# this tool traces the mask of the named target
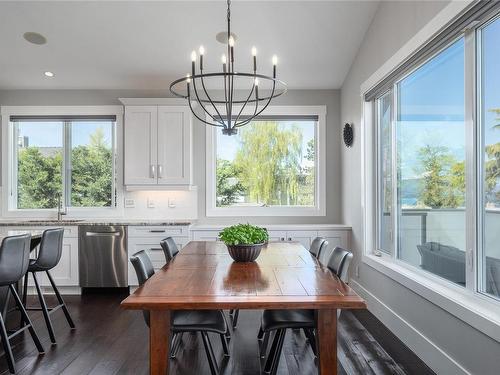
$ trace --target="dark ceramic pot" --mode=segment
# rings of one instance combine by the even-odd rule
[[[262,242],[261,244],[245,245],[226,245],[229,253],[232,258],[237,262],[251,262],[255,261],[258,257],[264,244]]]

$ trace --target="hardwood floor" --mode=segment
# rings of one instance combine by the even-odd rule
[[[51,346],[41,313],[29,312],[46,351],[44,355],[39,356],[28,334],[24,333],[12,340],[18,374],[63,374],[67,375],[86,374],[104,375],[113,374],[148,374],[148,331],[140,312],[122,310],[119,305],[124,295],[95,294],[65,297],[77,327],[75,331],[70,330],[60,310],[52,315],[58,345]],[[364,312],[360,317],[365,326],[350,311],[344,311],[339,320],[339,374],[434,374],[393,335],[381,328],[375,329],[381,325],[370,313]],[[241,310],[237,330],[233,334],[230,344],[231,358],[223,358],[220,343],[217,337],[213,337],[212,342],[223,374],[234,374],[251,375],[260,373],[260,364],[256,337],[259,325],[260,312]],[[308,375],[317,373],[312,353],[300,331],[288,331],[278,374]],[[200,337],[185,333],[177,358],[172,361],[174,374],[210,374]],[[9,374],[3,352],[0,357],[0,374]],[[7,322],[14,325],[18,320],[16,314],[10,314]],[[385,348],[398,355],[391,358]],[[35,299],[31,298],[31,303],[35,303]],[[54,303],[51,297],[49,303]]]

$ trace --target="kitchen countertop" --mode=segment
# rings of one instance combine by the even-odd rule
[[[70,219],[58,221],[57,220],[43,219],[38,220],[36,219],[24,220],[14,219],[10,220],[6,219],[4,220],[0,220],[0,226],[69,226],[92,225],[115,225],[138,226],[184,226],[193,224],[189,221],[172,221],[158,220],[136,219],[84,219],[80,220],[74,219],[75,220]]]

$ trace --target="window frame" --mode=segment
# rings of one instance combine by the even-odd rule
[[[486,13],[479,22],[474,22],[454,38],[451,42],[423,61],[419,61],[395,80],[390,87],[393,92],[393,104],[396,111],[397,87],[398,82],[441,52],[462,35],[464,36],[465,104],[465,115],[464,119],[466,143],[465,155],[466,165],[466,280],[466,288],[397,259],[395,239],[393,239],[393,254],[382,253],[378,247],[378,187],[376,192],[373,186],[377,186],[378,153],[377,99],[383,96],[387,91],[381,92],[373,99],[366,101],[364,97],[415,52],[425,48],[425,44],[435,36],[468,8],[456,3],[450,5],[431,23],[426,26],[383,66],[361,85],[362,119],[362,169],[363,243],[362,262],[406,287],[487,335],[500,342],[500,298],[482,292],[480,283],[482,259],[481,238],[481,173],[482,168],[479,142],[481,138],[480,108],[480,64],[480,49],[478,33],[487,25],[500,17],[498,8]],[[359,286],[364,291],[362,286],[355,281],[353,287]]]
[[[216,207],[216,135],[217,127],[207,126],[206,129],[206,217],[250,216],[254,217],[285,216],[326,216],[325,192],[326,188],[326,106],[269,106],[266,110],[266,115],[279,116],[299,116],[314,115],[318,117],[318,121],[316,125],[315,132],[316,159],[315,164],[315,207]],[[253,112],[248,109],[244,109],[241,115],[251,115]],[[217,110],[225,110],[222,107]],[[239,111],[240,107],[235,109]]]
[[[84,218],[120,216],[123,212],[123,207],[119,204],[123,199],[122,147],[123,133],[123,106],[106,105],[104,106],[1,106],[2,127],[2,216],[8,218],[53,218],[57,212],[57,208],[37,209],[17,209],[17,203],[12,200],[16,198],[13,190],[17,189],[16,178],[15,155],[14,122],[10,121],[10,116],[88,116],[111,115],[116,116],[113,134],[113,180],[112,184],[113,194],[111,207],[67,207],[67,218]],[[68,123],[63,121],[63,144],[65,155],[71,145],[67,138],[70,136],[70,131],[66,130]],[[63,190],[63,206],[66,199],[70,189]],[[67,163],[63,161],[63,180],[65,180]],[[68,181],[64,181],[64,187]]]

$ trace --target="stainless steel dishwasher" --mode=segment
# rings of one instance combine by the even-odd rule
[[[79,228],[79,273],[80,287],[84,288],[111,287],[128,287],[127,240],[127,226],[90,225],[81,225]]]

